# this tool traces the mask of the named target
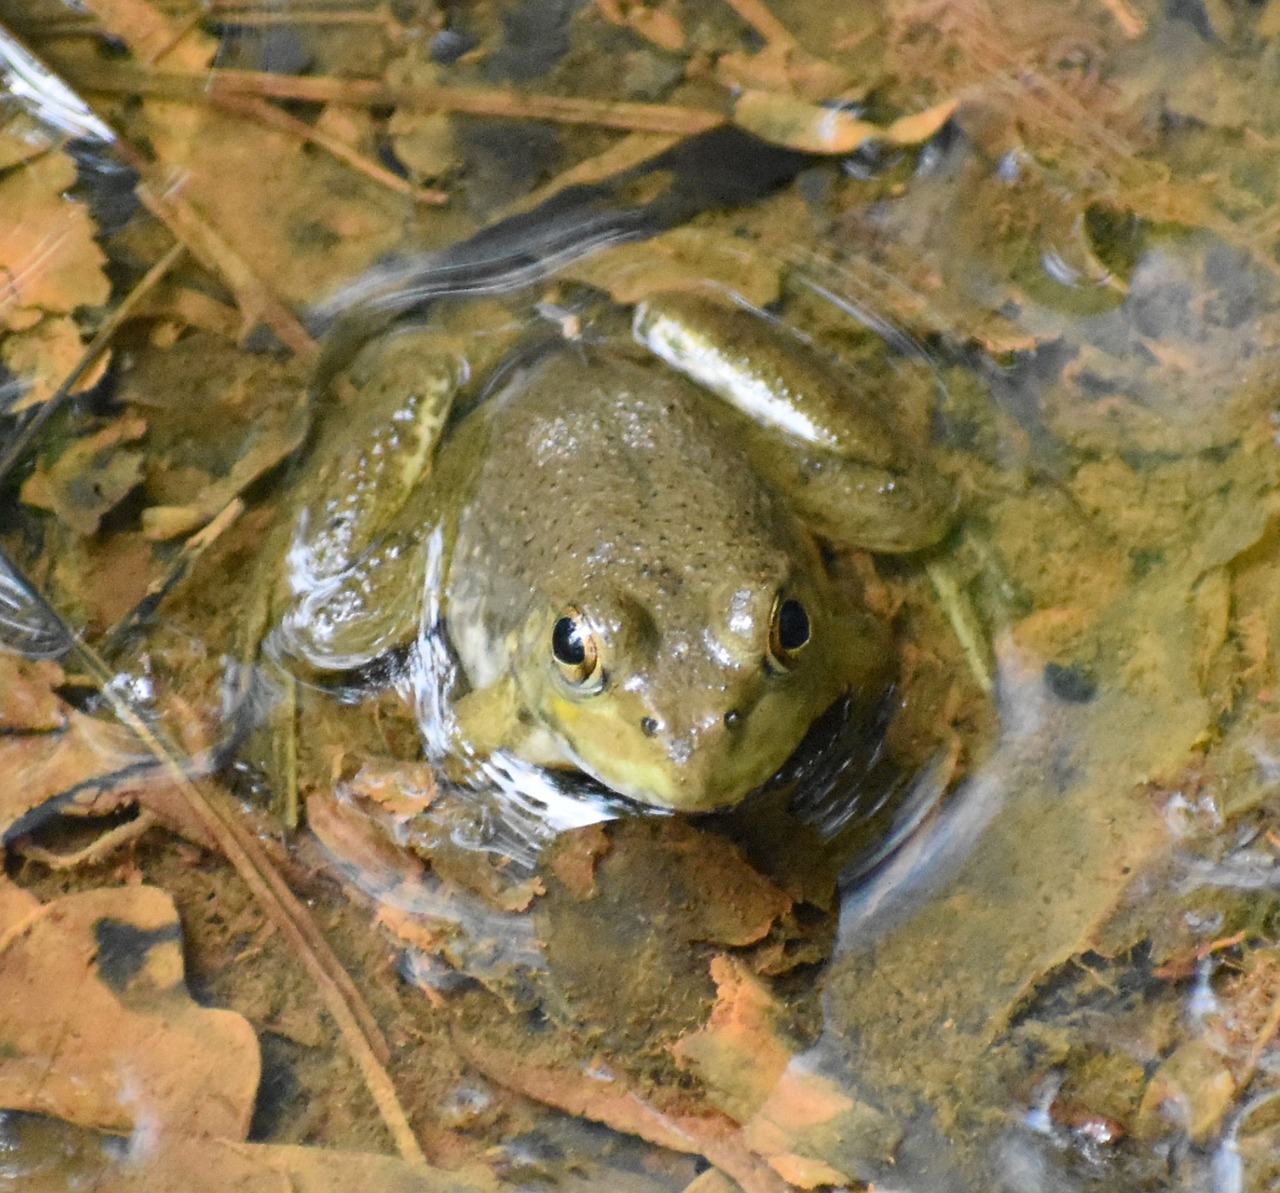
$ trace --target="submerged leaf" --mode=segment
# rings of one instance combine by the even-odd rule
[[[73,530],[85,537],[96,532],[103,516],[111,510],[141,482],[143,474],[143,458],[140,452],[123,448],[121,444],[139,440],[146,432],[146,422],[138,418],[122,418],[93,435],[75,442],[47,469],[39,469],[28,478],[21,490],[22,501],[50,511]]]
[[[145,1123],[150,1131],[233,1139],[246,1138],[261,1069],[256,1040],[248,1021],[229,1011],[201,1007],[192,1000],[184,984],[180,924],[171,898],[152,886],[95,890],[67,896],[9,919],[0,928],[0,1107],[50,1114],[86,1126],[131,1131]]]
[[[847,109],[805,102],[784,94],[747,89],[738,97],[733,106],[734,121],[740,127],[772,143],[809,153],[836,155],[850,154],[869,141],[879,141],[892,147],[919,144],[939,131],[955,112],[958,101],[950,100],[916,114],[900,118],[886,127],[863,119]]]

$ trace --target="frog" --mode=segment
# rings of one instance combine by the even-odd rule
[[[955,505],[924,443],[915,443],[880,400],[859,390],[829,354],[764,311],[719,293],[656,291],[619,314],[621,333],[538,337],[483,367],[420,323],[393,328],[363,346],[338,384],[329,380],[318,400],[327,406],[290,517],[269,654],[302,681],[326,686],[357,676],[398,685],[417,710],[429,760],[468,768],[495,759],[584,779],[642,810],[697,814],[734,809],[776,775],[821,717],[837,705],[868,707],[884,693],[894,671],[891,628],[833,571],[833,551],[905,554],[934,547],[948,531]]]

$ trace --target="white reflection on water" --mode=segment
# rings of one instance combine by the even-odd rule
[[[857,869],[844,875],[845,892],[841,905],[836,957],[866,949],[902,923],[953,879],[1001,808],[1025,785],[1028,766],[1036,767],[1043,755],[1041,735],[1054,702],[1040,674],[1013,663],[1011,651],[1004,650],[996,691],[1002,726],[1000,742],[989,760],[939,807],[940,777],[933,768],[918,777],[906,806],[920,808],[919,819],[873,869],[860,860]]]

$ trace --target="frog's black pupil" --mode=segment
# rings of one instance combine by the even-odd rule
[[[577,666],[582,664],[586,657],[586,649],[577,624],[571,617],[562,617],[556,623],[553,629],[552,644],[554,655],[559,662],[568,666]]]
[[[808,642],[810,635],[810,623],[806,609],[800,601],[793,599],[787,599],[781,605],[778,616],[778,642],[785,651],[797,651]]]

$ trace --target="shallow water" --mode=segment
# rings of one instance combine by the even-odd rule
[[[412,180],[409,191],[184,94],[131,103],[96,30],[140,46],[155,12],[142,4],[89,18],[0,4],[0,17],[136,148],[148,193],[189,202],[218,243],[151,202],[194,246],[114,337],[108,381],[55,408],[50,399],[101,317],[173,242],[133,198],[127,146],[64,140],[46,94],[0,109],[0,208],[22,213],[0,229],[1,460],[17,457],[0,486],[1,755],[6,882],[42,898],[147,883],[174,895],[196,1000],[242,1013],[260,1038],[264,1076],[249,1136],[255,1144],[315,1144],[356,1154],[389,1150],[388,1137],[298,963],[225,864],[163,829],[64,871],[50,861],[133,814],[83,822],[89,787],[194,833],[146,778],[163,743],[219,782],[317,916],[391,1043],[389,1068],[428,1160],[465,1173],[458,1187],[785,1188],[1265,1191],[1280,1181],[1277,731],[1277,297],[1275,6],[884,4],[850,12],[812,0],[770,6],[782,32],[705,0],[678,6],[471,5],[464,12],[264,6],[156,52],[166,76],[208,68],[378,74],[400,87],[467,84],[720,110],[734,86],[807,99],[860,96],[879,125],[956,97],[956,115],[926,142],[833,155],[659,159],[667,141],[585,125],[416,112],[392,101],[303,106],[304,119]],[[902,557],[849,552],[832,566],[893,628],[898,675],[876,712],[830,717],[788,770],[728,815],[665,818],[506,756],[441,774],[419,761],[448,715],[448,649],[426,608],[418,661],[382,694],[289,687],[272,663],[245,663],[243,639],[264,614],[263,567],[287,503],[312,331],[335,325],[321,371],[388,314],[416,310],[479,369],[510,338],[658,288],[698,283],[737,295],[813,339],[929,438],[958,502],[954,529],[938,548]],[[65,1105],[30,1092],[0,1046],[6,1182],[56,1188],[125,1154],[163,1164],[166,1114],[128,1088],[139,1111],[74,1122],[128,1142],[59,1135]],[[310,827],[288,834],[272,809],[273,745],[224,750],[232,692],[257,667],[261,721],[274,700],[298,731],[291,762]],[[0,985],[17,947],[0,928]],[[270,306],[236,264],[270,282]]]

